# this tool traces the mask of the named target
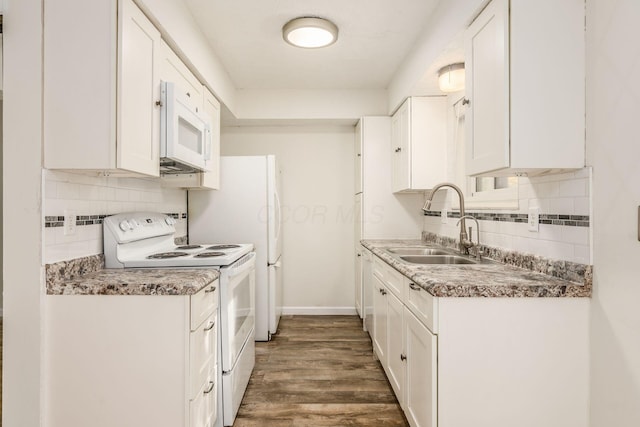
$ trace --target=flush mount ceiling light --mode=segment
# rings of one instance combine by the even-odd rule
[[[314,17],[300,17],[287,22],[283,27],[283,37],[286,42],[294,46],[304,48],[318,48],[328,46],[332,44],[337,40],[338,32],[337,26],[330,21],[322,18]]]
[[[455,92],[464,89],[465,83],[465,68],[464,63],[456,63],[445,66],[438,71],[438,81],[439,89],[443,92]]]

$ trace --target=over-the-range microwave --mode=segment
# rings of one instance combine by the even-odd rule
[[[174,83],[162,81],[161,86],[160,155],[160,173],[167,174],[190,173],[211,170],[211,126],[206,117],[198,112],[193,103],[182,91],[176,90]]]

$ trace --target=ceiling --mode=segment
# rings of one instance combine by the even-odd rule
[[[397,70],[425,29],[425,25],[440,0],[189,0],[185,0],[194,17],[238,89],[386,89]],[[298,16],[319,16],[333,21],[339,28],[339,39],[334,45],[321,49],[302,49],[293,47],[283,41],[281,29],[286,22]]]

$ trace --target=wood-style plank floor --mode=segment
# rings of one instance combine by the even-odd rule
[[[256,343],[256,365],[233,427],[300,427],[323,426],[408,426],[401,409],[378,361],[374,359],[368,334],[362,331],[362,321],[356,316],[283,316],[280,322],[278,334],[268,343]]]

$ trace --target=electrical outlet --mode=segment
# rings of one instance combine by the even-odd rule
[[[528,231],[533,232],[538,232],[539,230],[539,208],[535,207],[536,208],[529,208],[528,219]]]
[[[441,223],[443,224],[447,224],[448,213],[447,209],[443,208],[441,211]]]
[[[76,230],[76,215],[75,211],[65,210],[64,213],[64,221],[63,225],[64,235],[71,235],[75,234]]]

